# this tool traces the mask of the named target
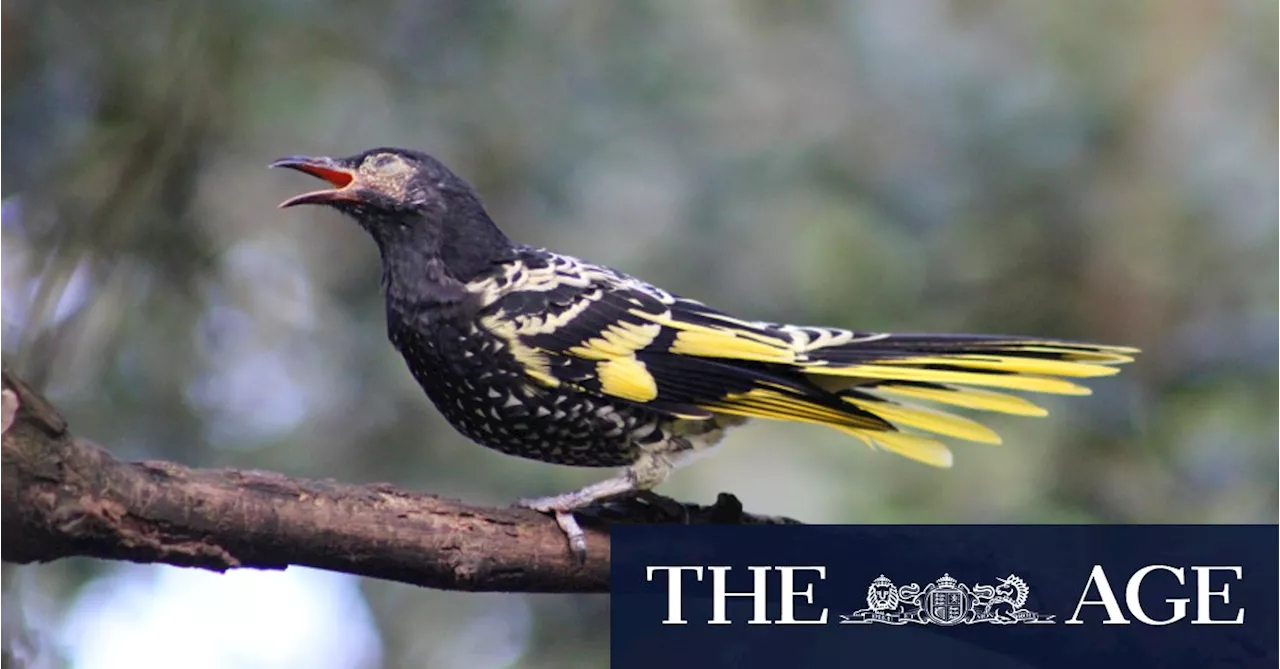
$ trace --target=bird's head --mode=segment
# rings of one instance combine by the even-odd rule
[[[432,156],[421,152],[395,148],[377,148],[343,158],[294,156],[278,159],[270,166],[294,169],[326,181],[332,187],[300,194],[281,203],[280,208],[309,204],[329,206],[353,218],[376,239],[385,252],[394,247],[441,257],[461,275],[478,271],[492,258],[506,256],[511,244],[487,215],[473,187]]]
[[[475,202],[476,198],[473,188],[436,159],[424,153],[396,148],[376,148],[348,157],[335,158],[325,157],[291,156],[274,161],[270,166],[294,169],[327,181],[332,187],[298,195],[281,203],[280,208],[306,204],[327,205],[360,219],[383,218],[402,219],[406,214],[436,218],[444,216],[452,205]]]

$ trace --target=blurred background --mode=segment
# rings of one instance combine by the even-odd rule
[[[377,250],[357,225],[319,208],[278,211],[275,204],[315,183],[265,165],[285,154],[348,155],[383,144],[428,150],[475,184],[508,235],[628,271],[746,317],[867,329],[1020,333],[1141,346],[1145,354],[1086,398],[1048,398],[1049,418],[992,417],[1004,446],[957,445],[957,466],[946,472],[874,452],[830,429],[762,422],[734,433],[715,457],[683,470],[659,491],[703,504],[730,490],[752,511],[827,523],[1276,522],[1277,510],[1277,10],[1274,2],[739,1],[569,2],[210,0],[188,1],[5,0],[3,4],[3,354],[7,363],[61,407],[74,429],[126,459],[165,458],[196,466],[256,468],[354,482],[384,481],[486,505],[572,489],[605,473],[514,459],[469,443],[442,422],[385,339]],[[3,568],[3,643],[5,667],[153,668],[601,667],[608,663],[608,597],[446,593],[301,569],[226,574],[71,559],[47,565]]]

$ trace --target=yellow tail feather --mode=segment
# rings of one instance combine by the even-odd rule
[[[1015,345],[1004,347],[1004,351],[1022,351],[1036,353],[1045,353],[1061,355],[1072,361],[1103,364],[1122,364],[1129,363],[1134,361],[1133,355],[1140,353],[1140,349],[1130,347],[1108,346],[1097,346],[1087,350],[1081,350],[1074,348],[1041,344]]]
[[[895,396],[935,402],[964,408],[1016,415],[1035,417],[1043,417],[1049,415],[1047,410],[1019,396],[971,388],[960,388],[945,386],[936,388],[886,383],[874,387],[874,392]]]
[[[1031,374],[1085,378],[1090,377],[1110,376],[1118,373],[1119,369],[1115,367],[1071,361],[1009,356],[970,354],[958,354],[954,355],[912,357],[879,361],[877,365],[945,365],[975,369],[986,369],[1017,374]]]
[[[1012,374],[995,374],[950,370],[925,369],[878,364],[841,367],[814,365],[803,369],[808,374],[860,377],[876,379],[938,383],[952,383],[993,387],[1042,393],[1085,396],[1092,394],[1089,388],[1060,379],[1037,376]]]
[[[880,417],[890,422],[939,434],[981,443],[996,444],[1002,443],[1000,436],[989,428],[970,419],[955,415],[921,407],[899,405],[884,401],[880,402],[847,397],[843,399],[857,407]]]
[[[870,429],[877,427],[877,423],[868,418],[846,413],[798,398],[784,395],[775,391],[764,389],[755,389],[746,393],[731,395],[717,402],[705,404],[700,407],[723,414],[813,423],[833,427]]]
[[[1114,366],[1132,361],[1137,349],[1050,341],[962,341],[920,341],[917,349],[894,354],[875,350],[861,360],[849,350],[823,351],[823,347],[785,349],[773,341],[725,341],[726,334],[707,327],[683,332],[677,340],[683,353],[793,365],[823,391],[837,393],[850,407],[848,414],[765,381],[755,389],[703,406],[710,411],[732,415],[808,422],[823,425],[857,438],[875,450],[883,450],[936,467],[952,467],[952,451],[934,436],[999,445],[1003,440],[994,430],[973,420],[933,408],[897,403],[896,399],[919,400],[962,408],[1025,416],[1044,417],[1048,412],[1028,399],[980,387],[1051,394],[1085,396],[1093,391],[1068,379],[1112,376],[1120,371]],[[897,344],[905,348],[916,345],[907,338]]]
[[[898,432],[876,432],[846,428],[836,428],[858,438],[872,448],[886,450],[918,462],[941,468],[950,468],[953,463],[953,455],[949,448],[937,441],[926,437]]]

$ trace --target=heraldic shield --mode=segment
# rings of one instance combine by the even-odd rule
[[[963,591],[954,585],[954,581],[944,575],[950,583],[936,587],[936,583],[930,586],[931,591],[927,592],[925,599],[927,603],[926,615],[932,623],[947,626],[954,625],[963,621],[970,609],[970,597]],[[937,582],[942,584],[942,578]]]

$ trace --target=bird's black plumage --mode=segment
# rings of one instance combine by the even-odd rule
[[[635,460],[637,446],[658,439],[662,413],[649,407],[622,402],[579,390],[592,385],[592,364],[586,360],[565,360],[547,365],[546,378],[556,378],[558,384],[539,383],[531,378],[527,358],[522,359],[512,339],[494,331],[552,312],[561,304],[573,304],[574,292],[562,288],[542,291],[514,291],[490,302],[483,291],[448,304],[417,300],[414,296],[439,294],[437,289],[405,291],[403,272],[417,272],[412,264],[388,268],[388,314],[388,335],[431,400],[451,424],[470,439],[502,452],[557,464],[588,466],[625,466]],[[519,247],[511,256],[472,277],[473,283],[501,290],[506,283],[523,281],[530,273],[551,270],[555,259],[542,250]]]
[[[874,447],[938,466],[951,466],[951,452],[936,435],[994,444],[1000,440],[991,430],[967,418],[922,406],[918,402],[1021,415],[1044,415],[1043,409],[1004,390],[1087,395],[1089,390],[1066,379],[1112,375],[1137,349],[1022,336],[875,333],[744,320],[604,266],[511,241],[488,216],[475,189],[427,153],[380,147],[346,159],[290,157],[274,163],[323,178],[335,187],[298,196],[281,205],[326,204],[351,216],[374,238],[382,258],[388,336],[432,402],[455,428],[476,442],[506,453],[557,464],[628,467],[624,474],[576,492],[526,503],[533,508],[555,511],[571,531],[570,511],[596,500],[656,486],[684,457],[717,444],[725,429],[755,417],[818,423],[843,431]]]

